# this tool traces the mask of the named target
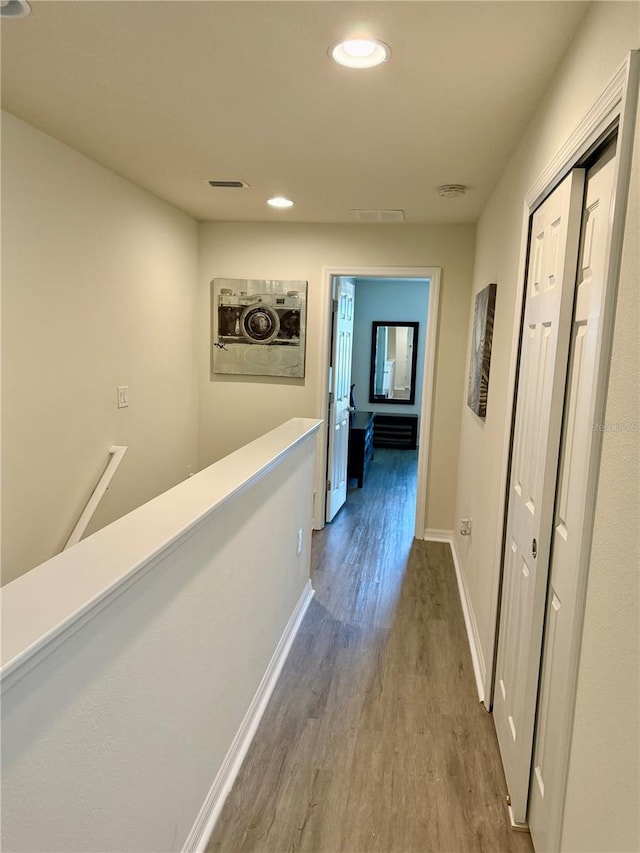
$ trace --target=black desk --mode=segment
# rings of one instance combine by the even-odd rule
[[[359,488],[363,488],[364,478],[373,456],[373,444],[375,412],[358,411],[351,414],[348,456],[348,479],[357,478]]]

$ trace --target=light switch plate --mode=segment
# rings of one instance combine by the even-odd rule
[[[129,406],[128,398],[128,386],[117,386],[117,402],[118,408],[124,408]]]

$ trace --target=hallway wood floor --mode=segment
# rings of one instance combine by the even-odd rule
[[[350,490],[347,502],[332,524],[313,536],[312,581],[316,592],[254,740],[209,843],[207,851],[275,853],[310,851],[317,853],[476,853],[532,853],[529,835],[510,831],[504,804],[506,791],[492,719],[478,701],[449,545],[413,540],[416,452],[377,450],[363,490]]]

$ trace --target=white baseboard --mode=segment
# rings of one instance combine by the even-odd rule
[[[456,575],[460,600],[466,629],[479,700],[482,704],[485,699],[485,688],[486,670],[475,619],[470,601],[468,589],[457,550],[456,542],[453,531],[426,529],[424,537],[425,541],[441,542],[448,543],[450,547]]]
[[[450,543],[453,541],[453,530],[443,530],[426,528],[423,539],[426,541],[443,542]]]
[[[315,593],[309,580],[297,603],[253,699],[237,732],[183,847],[181,853],[203,853],[209,840],[226,799],[231,789],[254,736],[308,607]]]
[[[475,618],[466,581],[459,558],[455,539],[452,537],[450,544],[457,579],[460,598],[468,639],[479,700],[482,704],[485,699],[485,689],[486,667],[484,661]]]
[[[514,831],[521,832],[529,833],[530,831],[528,823],[522,823],[515,821],[513,813],[512,806],[508,804],[508,810],[511,829]]]

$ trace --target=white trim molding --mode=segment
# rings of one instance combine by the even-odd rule
[[[252,701],[227,753],[183,847],[183,853],[204,853],[205,849],[253,739],[306,612],[314,595],[310,580],[308,581],[294,609]]]
[[[441,272],[440,268],[432,268],[430,276],[427,315],[426,342],[423,372],[423,387],[419,427],[418,450],[417,490],[416,499],[415,534],[418,538],[425,523],[427,510],[427,498],[429,487],[429,453],[435,397],[435,379]]]
[[[444,530],[427,528],[424,532],[424,540],[426,541],[451,543],[453,540],[454,530]]]
[[[469,647],[479,701],[484,704],[486,693],[486,668],[475,617],[464,572],[459,557],[454,532],[448,530],[426,529],[424,535],[424,540],[429,541],[449,544],[456,576],[460,601],[468,639]]]
[[[512,831],[526,833],[530,832],[529,826],[527,822],[520,822],[516,821],[514,816],[513,809],[510,803],[508,805],[508,812],[510,824]]]
[[[467,633],[479,701],[485,703],[486,693],[485,689],[486,679],[486,666],[483,655],[477,625],[465,576],[458,554],[455,538],[452,538],[450,544],[458,585],[459,594]]]
[[[539,204],[574,166],[579,159],[587,152],[597,136],[619,119],[624,111],[626,95],[628,90],[628,82],[633,66],[637,61],[632,52],[627,58],[589,110],[583,117],[572,133],[531,186],[525,197],[525,204],[530,211]]]

